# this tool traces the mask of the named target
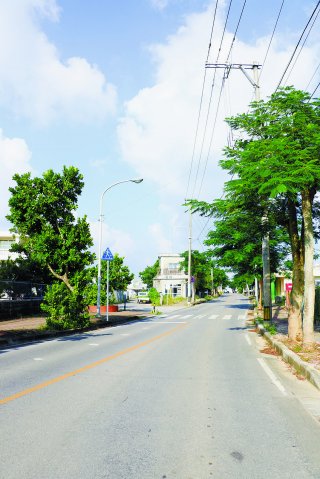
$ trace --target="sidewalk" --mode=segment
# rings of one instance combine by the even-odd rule
[[[304,350],[300,344],[295,343],[288,341],[288,316],[286,308],[278,306],[273,308],[273,324],[275,324],[277,329],[277,334],[273,335],[267,331],[267,327],[257,322],[258,315],[256,310],[248,320],[255,322],[257,326],[257,332],[264,336],[271,346],[282,356],[283,360],[289,364],[295,369],[297,377],[303,377],[313,384],[316,388],[320,390],[320,324],[315,325],[315,345],[308,350]]]
[[[99,319],[92,317],[90,326],[84,329],[79,330],[53,331],[41,329],[45,326],[45,317],[31,317],[0,321],[0,348],[21,343],[37,340],[47,339],[59,336],[75,334],[82,332],[103,328],[134,321],[141,321],[150,317],[158,317],[152,314],[152,306],[149,305],[142,310],[134,307],[127,303],[125,311],[122,305],[120,311],[113,313],[109,313],[109,320],[107,323],[105,318]],[[185,305],[175,305],[171,306],[165,306],[157,307],[157,310],[162,314],[173,312],[186,307]]]
[[[278,334],[284,335],[287,336],[288,334],[288,313],[285,307],[283,306],[274,306],[273,309],[273,321],[276,325]],[[319,323],[315,325],[315,340],[320,343],[320,325]]]

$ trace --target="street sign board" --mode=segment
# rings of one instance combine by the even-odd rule
[[[103,254],[102,259],[102,260],[111,261],[114,259],[112,254],[109,248],[106,248],[106,249]]]

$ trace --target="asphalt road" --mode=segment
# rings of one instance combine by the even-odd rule
[[[101,479],[177,479],[269,479],[320,478],[320,393],[307,382],[297,380],[279,358],[261,352],[265,346],[263,340],[245,327],[246,300],[238,295],[225,295],[221,300],[138,322],[0,351],[0,477],[7,479]]]

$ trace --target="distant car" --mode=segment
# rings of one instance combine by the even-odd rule
[[[138,292],[137,298],[137,302],[140,303],[148,303],[150,302],[149,293],[146,291],[141,291],[143,292]]]

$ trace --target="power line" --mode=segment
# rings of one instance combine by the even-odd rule
[[[308,90],[309,87],[316,74],[320,67],[320,63],[319,63],[314,72],[306,87],[305,86],[305,90]]]
[[[216,71],[214,73],[213,81],[211,86],[211,90],[209,102],[207,112],[205,126],[203,136],[200,153],[197,165],[196,173],[192,195],[193,196],[196,188],[201,161],[203,148],[207,131],[208,120],[209,118],[211,107],[213,93],[213,89],[215,85]],[[216,62],[220,61],[219,60],[220,55],[225,34],[226,28],[230,13],[231,7],[233,0],[230,0],[226,17],[219,47]],[[207,61],[206,64],[208,63]]]
[[[199,108],[197,122],[195,135],[194,139],[193,150],[190,165],[188,180],[186,193],[185,197],[187,198],[189,189],[191,176],[192,172],[196,146],[198,135],[200,120],[203,100],[205,84],[206,80],[206,68],[205,70],[203,80],[201,95]],[[217,8],[219,0],[216,0],[214,15],[212,23],[211,31],[208,49],[206,62],[208,61],[211,49],[213,32],[216,19]]]
[[[262,63],[262,67],[260,73],[259,78],[261,77],[262,73],[266,60],[268,56],[272,41],[273,41],[274,36],[278,23],[283,7],[284,3],[285,0],[282,0],[282,1],[278,14],[275,24],[267,49],[264,59]]]
[[[226,61],[226,63],[228,62],[236,37],[239,27],[243,14],[246,4],[247,0],[244,0],[244,1],[240,15],[238,21],[236,29],[234,33],[233,37],[229,51]]]
[[[311,95],[311,99],[312,98],[319,87],[320,86],[320,82],[319,82],[314,90]]]
[[[320,10],[319,10],[316,15],[311,26],[310,27],[308,32],[305,38],[303,43],[300,48],[299,52],[293,64],[287,77],[286,82],[287,83],[290,76],[293,70],[294,66],[295,66],[300,55],[307,40],[316,21],[319,15],[320,11]]]
[[[283,74],[282,75],[275,91],[277,91],[278,90],[289,67],[293,60],[295,54],[304,35],[304,34],[308,27],[320,4],[320,0],[319,0],[310,17],[299,39],[295,48],[287,65]]]

